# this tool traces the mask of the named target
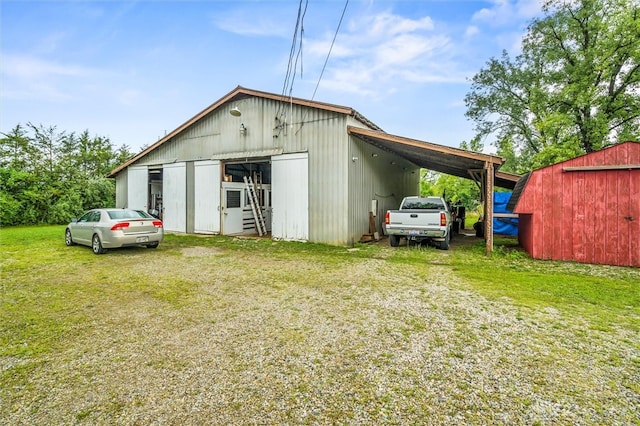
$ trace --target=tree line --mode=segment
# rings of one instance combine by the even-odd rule
[[[106,177],[110,171],[134,155],[126,145],[116,148],[108,138],[90,135],[87,130],[79,134],[60,131],[54,126],[48,126],[30,124],[18,125],[0,137],[0,225],[5,226],[42,224],[61,224],[69,222],[71,218],[79,216],[83,211],[98,207],[113,207],[115,203],[115,180]]]
[[[472,150],[482,150],[485,141],[494,145],[498,155],[507,159],[500,170],[520,174],[629,140],[640,141],[640,2],[636,0],[545,0],[542,5],[542,15],[532,20],[526,29],[519,54],[512,58],[505,50],[499,58],[490,58],[486,64],[471,80],[471,88],[465,98],[467,109],[466,115],[475,125],[476,136],[469,144]],[[479,192],[474,183],[465,179],[423,173],[422,191],[439,195],[445,189],[456,199],[475,201]],[[463,141],[462,148],[467,148],[467,143]]]
[[[467,116],[475,125],[476,134],[472,141],[461,143],[460,147],[481,152],[489,142],[506,161],[501,170],[520,174],[627,140],[640,140],[640,3],[636,0],[544,0],[541,16],[531,21],[524,35],[520,53],[513,58],[505,51],[500,58],[490,58],[487,63],[471,80],[470,90],[466,96]],[[110,171],[133,155],[125,145],[117,149],[105,138],[57,131],[55,127],[45,127],[28,124],[24,127],[19,125],[0,139],[0,220],[2,225],[61,223],[89,208],[114,205],[115,183],[106,177]],[[446,191],[447,198],[460,199],[470,209],[479,201],[479,188],[470,180],[423,171],[420,193],[438,195]]]

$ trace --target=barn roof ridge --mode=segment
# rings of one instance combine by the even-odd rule
[[[627,140],[609,145],[598,150],[593,151],[588,153],[584,153],[572,158],[567,159],[531,170],[530,172],[532,172],[543,169],[556,166],[570,162],[572,162],[584,157],[599,153],[613,149],[621,149],[619,148],[628,144],[640,144],[640,141]]]
[[[109,173],[108,177],[113,177],[121,171],[141,158],[145,156],[173,138],[221,106],[235,100],[250,97],[255,97],[290,103],[296,105],[319,109],[343,114],[351,116],[365,125],[378,131],[383,131],[382,129],[363,115],[351,107],[279,94],[247,88],[239,85],[232,90],[205,108],[164,136]]]

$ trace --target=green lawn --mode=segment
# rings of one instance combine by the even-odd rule
[[[436,425],[457,421],[473,424],[502,423],[572,424],[636,423],[640,402],[640,269],[530,260],[513,239],[497,239],[492,257],[484,256],[484,242],[475,238],[454,242],[449,252],[423,246],[391,248],[384,242],[346,247],[217,236],[168,235],[158,249],[128,248],[97,256],[87,247],[65,247],[62,226],[5,228],[0,230],[0,423],[105,424],[152,423],[166,418],[171,425],[189,419],[152,403],[180,397],[193,404],[203,387],[203,371],[216,371],[234,383],[228,389],[233,396],[243,384],[280,390],[289,375],[297,376],[299,385],[278,395],[290,402],[286,409],[259,393],[249,392],[261,405],[271,407],[271,422],[306,423],[413,422],[426,417]],[[473,381],[481,375],[486,382],[494,379],[476,370],[475,361],[504,343],[503,354],[485,360],[505,376],[500,399]],[[199,347],[207,342],[189,335],[224,326],[229,342],[216,347],[222,357],[207,361]],[[199,412],[201,416],[217,411],[253,424],[255,420],[243,406],[226,401],[223,406]],[[160,333],[183,354],[179,357],[158,355],[151,342]],[[304,368],[272,364],[267,355],[283,347],[291,349],[282,358],[303,363]],[[345,349],[306,347],[314,340],[336,339]],[[364,376],[363,369],[391,386],[386,396],[378,394],[381,384]],[[507,384],[510,375],[526,381],[529,394]],[[429,395],[430,386],[456,385],[458,390]],[[344,383],[359,384],[360,392],[334,393]],[[535,398],[565,407],[548,414]],[[177,389],[186,379],[199,382],[179,397]],[[154,379],[132,390],[143,369]],[[327,411],[313,412],[310,401],[328,403]],[[168,385],[158,383],[177,372],[184,374]],[[607,414],[607,404],[614,399],[619,414]],[[447,361],[428,358],[446,349]],[[140,388],[157,389],[157,393],[142,397]],[[107,393],[88,396],[97,385]],[[423,345],[431,349],[414,354],[411,349]],[[424,361],[402,361],[411,353]],[[408,418],[388,417],[400,409]],[[532,353],[508,354],[529,346]],[[553,373],[538,373],[551,364]],[[136,371],[122,370],[124,361]],[[455,369],[458,363],[466,366],[463,373]],[[495,420],[501,411],[508,421]],[[492,399],[506,406],[493,408]],[[223,414],[213,423],[225,424]],[[143,412],[149,417],[127,417]],[[301,321],[314,311],[313,320]],[[468,383],[458,381],[470,373]],[[325,367],[317,371],[314,361]]]

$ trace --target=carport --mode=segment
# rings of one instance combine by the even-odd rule
[[[494,186],[513,190],[520,176],[498,171],[506,159],[497,156],[474,152],[394,135],[379,131],[349,126],[348,133],[378,148],[402,157],[419,167],[459,177],[473,180],[479,185],[484,204],[484,223],[486,247],[486,254],[490,256],[493,246],[493,196]]]

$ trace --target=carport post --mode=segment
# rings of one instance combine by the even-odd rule
[[[492,252],[493,246],[493,201],[494,179],[494,167],[492,162],[488,161],[485,164],[485,217],[484,230],[486,245],[486,256],[490,256]]]

